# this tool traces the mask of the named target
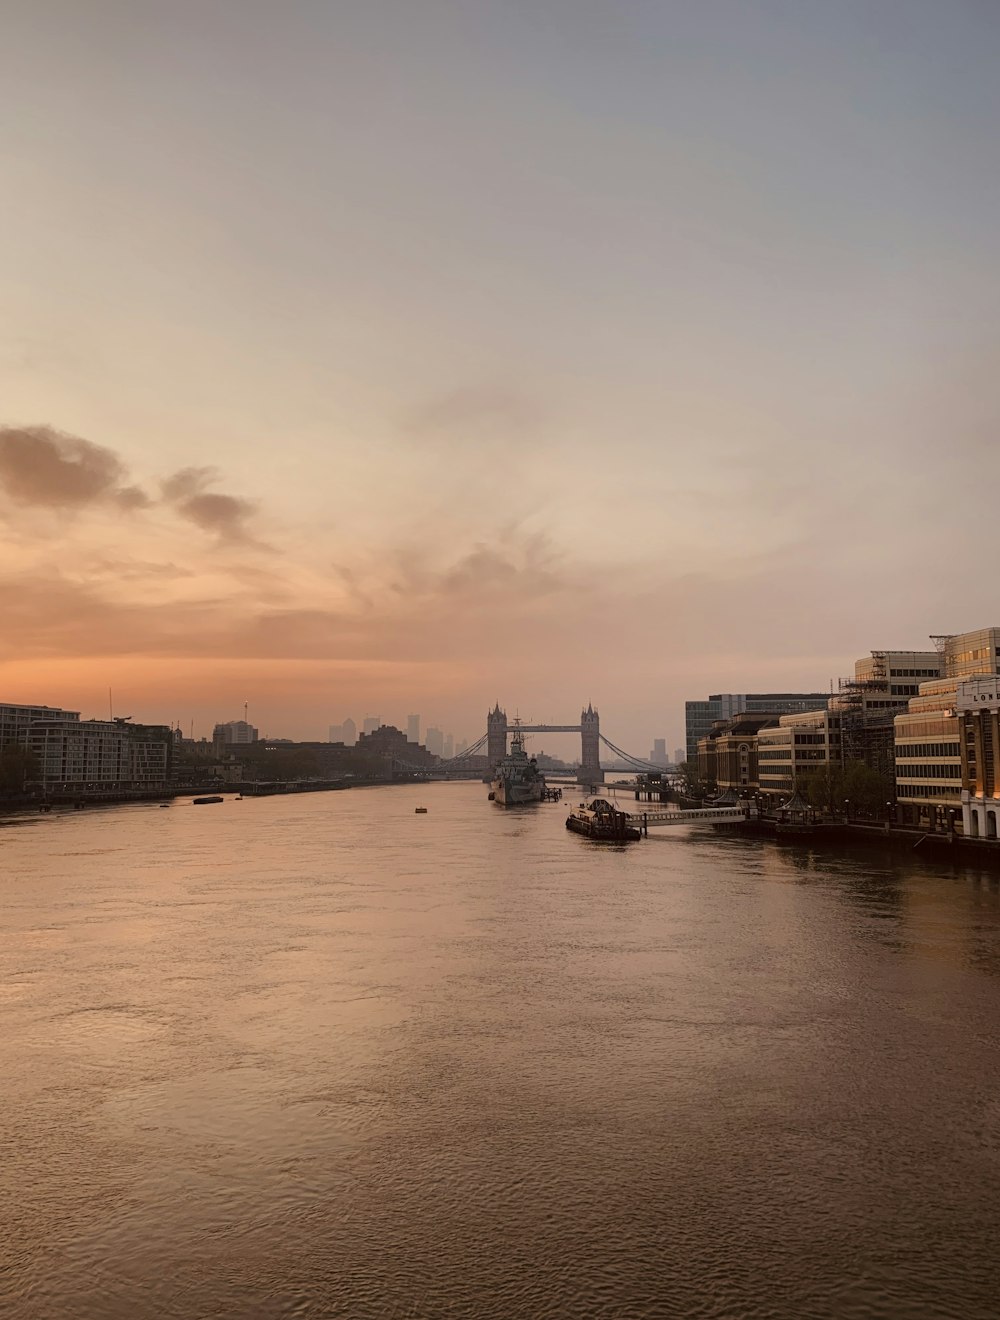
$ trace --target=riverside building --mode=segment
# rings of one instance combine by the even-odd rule
[[[895,739],[894,719],[896,715],[907,710],[908,702],[918,694],[921,683],[938,679],[942,671],[942,659],[937,650],[923,651],[873,650],[869,655],[856,661],[853,676],[839,681],[837,694],[830,699],[830,708],[841,713],[843,761],[859,761],[879,775],[885,797],[891,798],[895,791],[894,745]]]
[[[27,735],[31,725],[37,721],[52,720],[79,722],[80,713],[52,707],[36,705],[0,703],[0,752],[9,745],[25,746],[27,742]]]
[[[959,706],[959,693],[965,683],[979,676],[995,676],[1000,665],[1000,628],[990,627],[965,633],[938,637],[941,676],[919,684],[917,695],[909,699],[907,710],[894,718],[895,795],[900,823],[920,826],[931,832],[957,825],[970,834],[974,824],[989,824],[983,816],[965,809],[965,795],[968,791],[970,804],[977,798],[976,773],[965,755],[966,728]]]
[[[747,795],[759,789],[758,736],[761,729],[779,726],[778,715],[760,714],[742,716],[730,721],[719,721],[707,737],[698,741],[698,773],[703,781],[716,784],[720,792],[731,791],[738,795]]]
[[[71,718],[35,720],[28,730],[26,745],[35,756],[38,766],[37,777],[45,791],[85,793],[96,790],[113,791],[135,789],[153,790],[165,787],[170,780],[173,743],[172,731],[166,726],[135,725],[123,719],[82,721]]]
[[[1000,673],[965,678],[959,685],[956,696],[956,719],[958,724],[962,763],[961,804],[963,832],[967,837],[997,840],[1000,817]]]
[[[741,714],[787,714],[826,709],[829,701],[829,693],[750,693],[746,694],[713,694],[707,700],[687,701],[685,705],[686,756],[688,761],[696,763],[699,739],[707,736],[717,721],[730,720]]]
[[[843,752],[841,740],[841,714],[835,711],[815,710],[780,717],[777,726],[761,728],[757,735],[757,759],[759,790],[762,796],[772,799],[786,798],[794,793],[803,773],[827,770],[843,765]]]

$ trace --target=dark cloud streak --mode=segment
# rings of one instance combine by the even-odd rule
[[[127,474],[126,466],[112,450],[45,426],[13,427],[0,427],[0,484],[10,499],[19,504],[52,508],[81,508],[100,503],[113,503],[126,510],[136,509],[150,504],[149,497],[138,486],[121,484]]]

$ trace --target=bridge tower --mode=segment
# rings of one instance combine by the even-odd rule
[[[493,711],[488,712],[487,721],[488,744],[487,751],[489,765],[491,769],[507,755],[507,735],[508,729],[506,712],[501,710],[498,701]]]
[[[581,765],[579,775],[579,782],[586,784],[604,783],[604,773],[600,766],[600,744],[599,713],[592,708],[592,704],[588,703],[587,709],[582,711],[580,724],[581,734]]]

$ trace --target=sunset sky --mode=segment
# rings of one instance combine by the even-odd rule
[[[48,702],[103,716],[111,685],[117,713],[210,730],[243,710],[270,736],[323,737],[329,724],[370,712],[397,724],[409,713],[473,740],[494,700],[536,720],[566,721],[591,699],[613,741],[644,754],[655,735],[682,743],[683,700],[716,691],[825,689],[873,647],[924,647],[928,635],[1000,623],[996,562],[1000,449],[1000,6],[985,0],[289,0],[6,0],[0,42],[0,700]]]

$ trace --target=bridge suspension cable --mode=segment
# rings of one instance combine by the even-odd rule
[[[638,758],[618,747],[601,733],[600,741],[611,751],[637,769],[646,771],[651,770],[661,772],[664,768],[642,758]]]
[[[482,752],[488,741],[488,734],[484,734],[482,737],[462,752],[448,759],[441,759],[433,765],[418,765],[397,757],[393,758],[394,765],[409,771],[426,773],[457,766],[467,759]]]

